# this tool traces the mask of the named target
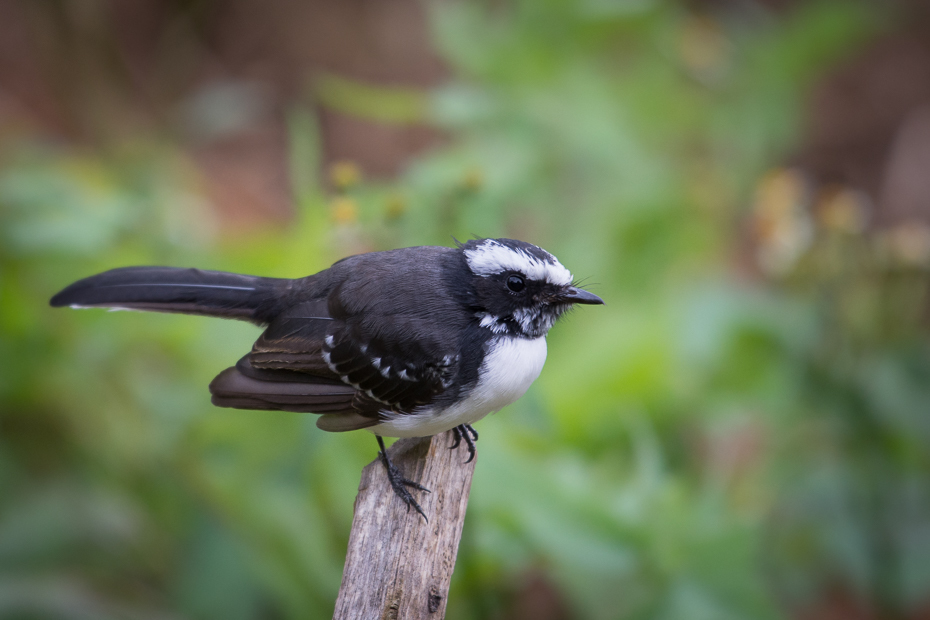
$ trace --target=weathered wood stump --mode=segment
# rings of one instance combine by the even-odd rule
[[[414,510],[410,510],[393,494],[380,458],[363,468],[354,514],[343,577],[335,608],[334,620],[437,620],[444,617],[448,593],[462,531],[475,462],[466,463],[466,449],[448,449],[453,440],[452,432],[448,432],[429,438],[403,439],[396,442],[388,451],[392,460],[407,477],[430,489],[431,493],[412,491],[429,519],[428,523]]]

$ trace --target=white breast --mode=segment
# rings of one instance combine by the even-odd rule
[[[547,351],[546,340],[544,336],[532,340],[520,338],[502,337],[489,341],[487,354],[479,370],[479,378],[475,386],[456,403],[442,410],[431,407],[422,409],[410,414],[393,414],[388,421],[367,429],[376,434],[391,437],[417,437],[438,434],[462,424],[471,424],[519,399],[539,375],[545,362]]]

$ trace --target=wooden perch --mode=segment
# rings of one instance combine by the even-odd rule
[[[391,459],[407,477],[430,489],[431,493],[412,491],[429,519],[428,523],[414,510],[409,510],[393,492],[380,458],[363,468],[354,514],[343,577],[335,608],[334,620],[411,620],[422,619],[437,620],[444,617],[449,587],[463,526],[475,462],[466,464],[467,452],[465,448],[451,450],[453,434],[449,432],[429,438],[401,439],[388,450]]]

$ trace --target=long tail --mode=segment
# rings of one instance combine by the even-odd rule
[[[163,267],[127,267],[115,269],[77,281],[54,296],[49,303],[54,307],[104,307],[191,314],[246,320],[258,323],[266,323],[282,310],[282,305],[289,293],[292,280],[260,277],[194,269]]]

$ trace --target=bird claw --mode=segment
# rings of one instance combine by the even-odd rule
[[[418,503],[411,494],[407,487],[430,493],[429,489],[414,481],[404,477],[399,468],[391,462],[384,447],[382,437],[377,437],[380,445],[382,449],[379,452],[379,456],[385,467],[387,476],[395,495],[401,499],[407,507],[408,513],[411,507],[428,523],[428,518]]]
[[[412,508],[428,523],[428,519],[420,506],[407,488],[412,488],[423,492],[430,493],[429,489],[412,480],[405,478],[399,469],[391,462],[381,437],[376,435],[380,447],[379,456],[384,466],[394,494],[404,502],[408,511]],[[469,455],[465,463],[471,462],[476,457],[476,448],[475,443],[478,438],[478,432],[468,424],[463,424],[452,428],[454,439],[450,449],[457,449],[464,439]]]
[[[454,437],[453,443],[449,449],[457,449],[463,439],[467,445],[469,456],[465,463],[471,462],[476,457],[476,448],[475,443],[478,438],[478,432],[468,424],[462,424],[452,429]]]

